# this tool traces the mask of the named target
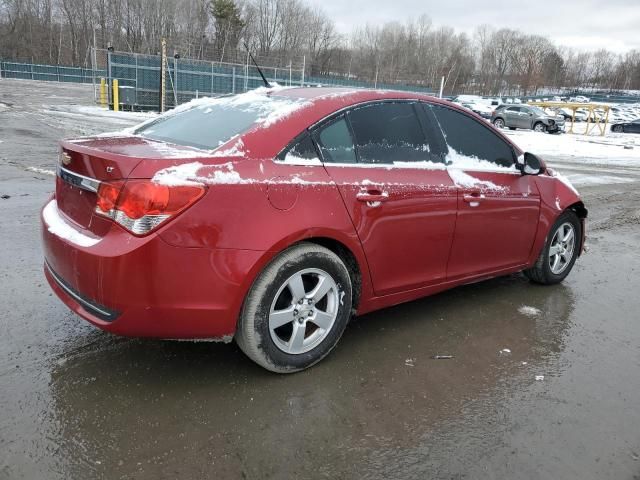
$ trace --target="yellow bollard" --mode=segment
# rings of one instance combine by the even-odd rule
[[[119,93],[118,80],[114,78],[113,83],[113,111],[119,111]]]
[[[100,81],[100,104],[103,108],[107,108],[108,106],[107,93],[107,83],[105,78],[101,78]]]

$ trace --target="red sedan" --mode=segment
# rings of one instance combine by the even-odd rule
[[[586,209],[572,186],[534,155],[522,152],[503,135],[479,117],[448,102],[412,93],[320,88],[263,89],[235,96],[196,100],[127,133],[62,142],[55,194],[41,211],[46,275],[53,290],[72,310],[96,326],[118,335],[189,339],[234,339],[246,354],[261,366],[276,372],[295,372],[319,362],[337,343],[352,315],[365,313],[483,279],[523,271],[534,283],[553,284],[565,279],[583,249]]]

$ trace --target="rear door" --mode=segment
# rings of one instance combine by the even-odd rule
[[[533,176],[523,176],[515,167],[516,158],[513,148],[490,127],[459,111],[441,105],[432,105],[432,110],[445,136],[448,148],[447,160],[449,173],[458,189],[458,212],[454,239],[448,266],[448,279],[452,280],[497,271],[524,264],[527,260],[533,244],[538,225],[540,205],[540,196]]]
[[[381,102],[360,106],[334,119],[314,132],[314,138],[320,147],[325,167],[337,185],[361,242],[367,259],[376,295],[384,295],[441,282],[446,278],[446,266],[454,231],[457,205],[457,192],[445,168],[442,158],[442,146],[428,124],[424,112],[412,102]]]

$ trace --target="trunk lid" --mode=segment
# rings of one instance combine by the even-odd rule
[[[210,152],[134,136],[122,136],[120,137],[98,137],[62,142],[56,182],[56,197],[59,210],[69,219],[81,227],[99,236],[105,235],[111,226],[111,221],[94,213],[97,202],[97,190],[101,182],[114,182],[129,179],[138,165],[147,160],[159,169],[164,167],[168,163],[175,164],[198,157],[208,157]],[[157,168],[147,168],[142,170],[151,172]]]

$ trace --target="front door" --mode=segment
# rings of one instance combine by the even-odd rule
[[[429,131],[422,113],[411,102],[385,102],[360,106],[318,129],[313,135],[322,153],[325,167],[337,185],[361,242],[368,263],[376,295],[385,295],[445,281],[447,262],[454,233],[457,205],[457,191],[446,170],[441,156],[433,155],[434,146],[429,142]]]
[[[505,123],[507,127],[521,128],[520,107],[514,106],[513,107],[509,107],[505,109]]]
[[[433,106],[432,110],[445,135],[449,150],[447,170],[458,189],[458,212],[455,232],[446,277],[451,280],[494,272],[525,264],[529,257],[538,225],[540,206],[540,196],[533,177],[521,175],[515,168],[515,157],[513,148],[490,127],[461,112],[442,106]]]

